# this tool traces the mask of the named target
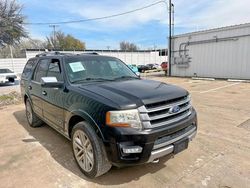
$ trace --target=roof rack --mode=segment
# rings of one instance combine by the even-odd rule
[[[56,51],[54,52],[46,52],[39,54],[36,55],[36,57],[50,56],[63,55],[75,55],[71,53],[63,53]]]
[[[89,55],[87,54],[92,55],[100,55],[96,52],[84,52],[77,55]]]
[[[67,53],[63,53],[56,51],[52,51],[54,52],[46,52],[39,54],[36,55],[36,57],[41,57],[50,56],[65,55],[100,55],[96,52],[84,52],[79,54]]]

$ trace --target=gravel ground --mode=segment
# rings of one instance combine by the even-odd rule
[[[0,84],[0,95],[7,94],[13,91],[20,93],[20,88],[19,81],[16,81],[15,84],[9,83],[4,84]]]
[[[20,93],[16,92],[17,91],[13,91],[7,94],[0,95],[0,107],[3,106],[14,104],[20,104],[21,102],[21,97]]]

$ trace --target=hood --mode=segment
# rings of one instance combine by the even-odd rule
[[[128,80],[124,81],[105,82],[87,85],[82,85],[78,87],[82,90],[86,90],[95,94],[97,94],[108,100],[110,100],[119,105],[121,109],[129,109],[138,107],[144,105],[177,98],[182,97],[187,95],[188,93],[187,91],[179,87],[161,82],[150,80]]]

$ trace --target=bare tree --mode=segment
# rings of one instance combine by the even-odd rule
[[[120,42],[120,50],[129,51],[137,51],[139,49],[136,44],[125,41],[121,41],[123,42]]]
[[[12,47],[12,57],[15,58],[25,58],[26,56],[25,49],[42,49],[46,48],[46,46],[45,42],[38,39],[33,39],[29,38],[27,39],[22,39],[20,43]],[[11,55],[10,48],[6,47],[2,48],[0,48],[0,58],[11,58]]]
[[[18,44],[23,37],[27,37],[27,32],[25,31],[23,23],[25,18],[23,14],[21,13],[22,9],[22,5],[18,4],[15,0],[0,0],[0,45],[3,46],[10,45],[14,45]]]

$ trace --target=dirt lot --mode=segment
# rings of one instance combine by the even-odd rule
[[[15,84],[9,83],[4,83],[6,84],[1,83],[0,86],[0,95],[6,94],[14,91],[16,92],[20,92],[20,87],[18,79]]]
[[[102,187],[182,187],[221,187],[225,188],[234,187],[249,187],[250,183],[250,103],[250,84],[242,83],[234,83],[223,81],[204,81],[176,78],[151,77],[151,79],[155,79],[170,83],[173,83],[188,89],[192,95],[193,103],[198,112],[199,128],[197,136],[194,141],[190,143],[189,148],[172,159],[162,158],[158,164],[151,164],[121,169],[113,168],[105,175],[93,180],[86,179],[81,173],[74,162],[69,141],[47,126],[34,129],[28,126],[25,118],[24,105],[15,105],[4,107],[0,110],[0,177],[1,187]]]

